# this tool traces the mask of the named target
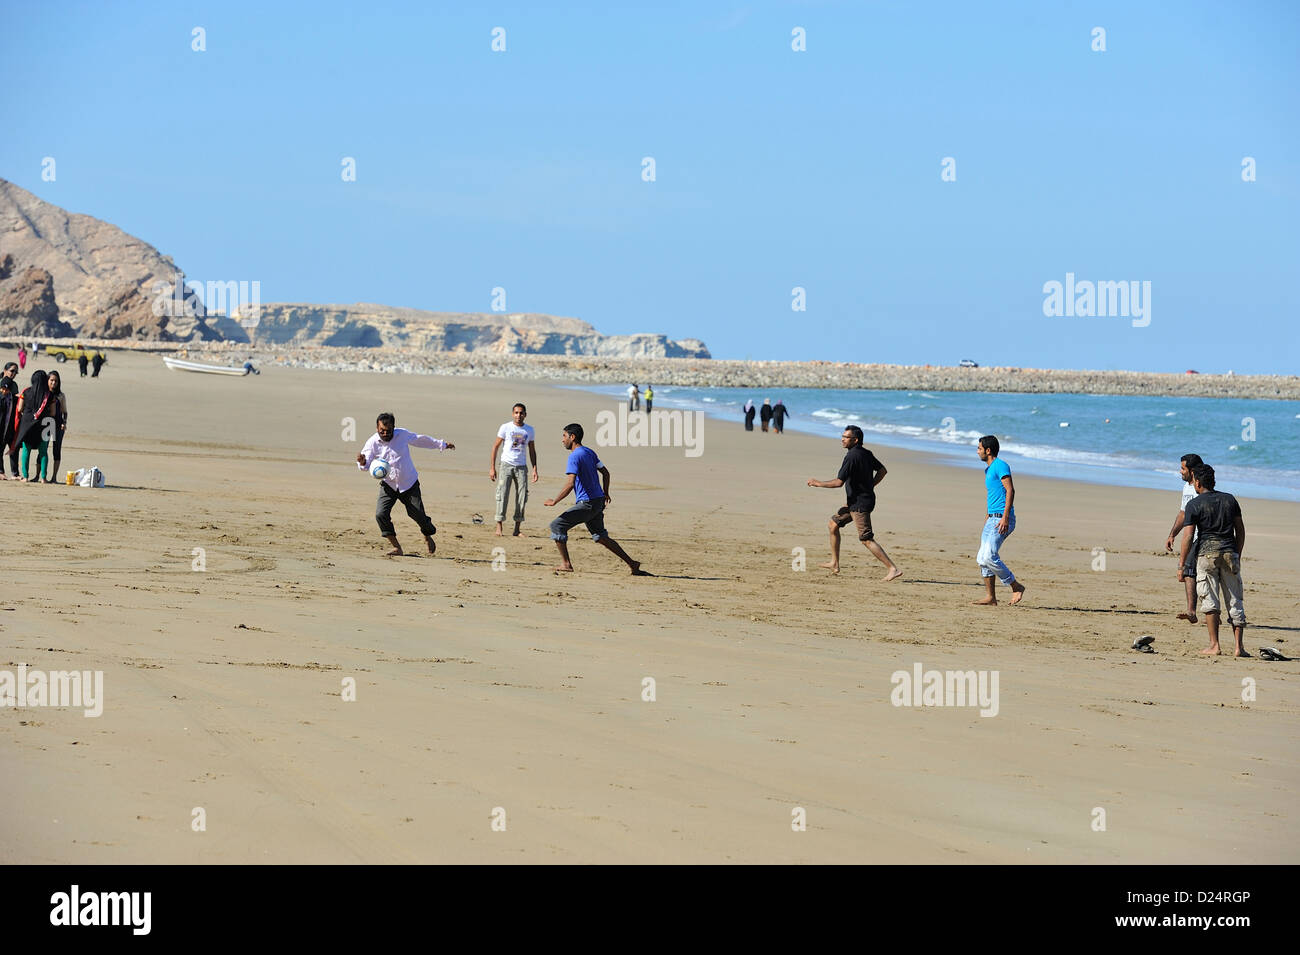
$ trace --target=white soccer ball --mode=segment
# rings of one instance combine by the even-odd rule
[[[387,477],[389,471],[389,467],[387,463],[381,460],[375,460],[370,467],[370,475],[378,480],[382,480]]]

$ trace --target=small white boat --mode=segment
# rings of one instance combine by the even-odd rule
[[[163,360],[169,369],[235,376],[244,376],[250,372],[244,367],[237,367],[217,366],[164,356]]]

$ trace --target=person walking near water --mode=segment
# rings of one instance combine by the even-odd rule
[[[644,393],[645,403],[645,411],[647,415],[651,414],[654,394],[652,386],[649,383]]]
[[[525,405],[517,402],[512,408],[512,420],[501,426],[491,452],[489,478],[496,483],[495,516],[496,525],[495,536],[502,536],[506,508],[512,483],[515,491],[514,524],[513,536],[520,536],[528,494],[528,478],[527,465],[530,456],[532,467],[531,479],[535,483],[539,480],[534,429],[524,423],[527,413]],[[496,457],[504,444],[505,450],[501,451],[499,472]]]
[[[550,525],[551,535],[561,555],[561,565],[557,570],[563,572],[574,572],[567,547],[568,531],[580,524],[584,524],[594,540],[623,560],[634,576],[648,576],[639,563],[631,558],[606,532],[603,517],[604,509],[612,500],[609,495],[611,475],[594,451],[582,445],[584,430],[580,424],[570,423],[562,431],[562,445],[569,454],[566,466],[567,481],[555,498],[544,501],[544,506],[552,507],[565,498],[571,490],[575,492],[576,504],[558,516]]]
[[[640,392],[637,384],[633,383],[628,390],[628,409],[629,413],[639,410],[640,402]]]
[[[360,469],[368,471],[375,461],[382,460],[388,467],[387,475],[381,480],[375,516],[383,537],[393,548],[385,556],[401,556],[403,551],[398,541],[390,515],[394,504],[400,500],[404,505],[408,514],[417,524],[425,539],[428,552],[433,555],[437,549],[433,538],[437,529],[424,511],[418,474],[410,454],[410,447],[456,450],[453,443],[401,429],[395,429],[395,416],[387,412],[379,415],[376,421],[377,431],[366,443],[356,459]]]
[[[1247,624],[1244,607],[1244,590],[1240,572],[1240,558],[1244,547],[1245,529],[1240,507],[1234,496],[1215,490],[1215,474],[1212,466],[1202,465],[1191,472],[1197,496],[1186,505],[1182,515],[1184,523],[1199,529],[1195,557],[1197,593],[1202,597],[1201,610],[1205,614],[1210,644],[1202,655],[1220,655],[1219,634],[1220,616],[1226,602],[1229,621],[1233,630],[1236,657],[1249,657],[1243,646],[1244,629]],[[1179,575],[1180,579],[1189,560],[1190,543],[1186,535],[1181,543]]]
[[[857,530],[859,539],[873,555],[887,567],[887,573],[883,580],[889,581],[901,576],[901,571],[875,540],[870,517],[875,505],[875,488],[886,476],[887,470],[871,451],[862,447],[863,435],[861,428],[851,425],[844,427],[841,440],[846,453],[836,478],[828,481],[808,478],[807,487],[836,488],[844,486],[848,503],[829,518],[831,561],[820,566],[839,574],[840,529],[852,522]]]
[[[765,400],[760,412],[761,428],[762,432],[768,432],[770,423],[773,415],[773,411],[770,398]]]
[[[783,434],[784,420],[786,416],[789,412],[783,402],[778,398],[776,403],[772,409],[773,425],[776,434]]]
[[[1182,456],[1180,460],[1180,473],[1184,483],[1179,510],[1165,546],[1167,552],[1173,553],[1175,537],[1184,524],[1186,505],[1197,496],[1194,486],[1191,482],[1193,470],[1204,465],[1202,458],[1198,454],[1190,453]],[[1196,532],[1195,527],[1187,527],[1182,535],[1190,543],[1189,554],[1189,561],[1182,565],[1180,578],[1184,583],[1187,611],[1178,615],[1177,619],[1185,620],[1194,625],[1198,622],[1196,611],[1196,552],[1194,539]]]
[[[986,588],[986,596],[975,605],[996,605],[996,580],[1000,580],[1012,589],[1011,605],[1019,603],[1026,589],[1016,578],[1000,557],[1000,546],[1015,529],[1014,490],[1010,469],[998,456],[1000,446],[996,436],[989,435],[979,438],[977,453],[981,461],[985,463],[986,517],[977,559]]]
[[[754,419],[756,414],[756,410],[754,405],[752,399],[748,399],[744,407],[744,422],[745,430],[752,432],[754,427]]]

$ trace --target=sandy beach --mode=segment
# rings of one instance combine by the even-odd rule
[[[563,484],[562,425],[579,420],[593,438],[602,397],[538,382],[277,368],[247,379],[168,372],[157,355],[116,352],[100,380],[68,378],[72,412],[62,469],[99,465],[111,486],[102,490],[0,482],[9,535],[0,613],[1,668],[104,671],[103,716],[50,707],[0,708],[4,863],[696,862],[971,863],[1294,863],[1300,860],[1300,824],[1289,811],[1300,783],[1300,663],[1201,657],[1206,628],[1176,621],[1183,600],[1174,557],[1162,552],[1179,494],[1016,476],[1018,526],[1002,553],[1029,589],[1022,606],[971,607],[982,590],[974,558],[984,514],[981,463],[953,468],[925,455],[873,446],[889,470],[873,517],[878,539],[905,572],[895,583],[850,535],[839,578],[816,567],[827,558],[826,516],[843,504],[843,491],[806,488],[807,477],[833,478],[843,455],[836,441],[792,433],[780,437],[708,420],[699,457],[677,448],[596,447],[613,476],[607,528],[655,577],[632,578],[615,558],[577,533],[570,542],[577,573],[558,577],[544,501]],[[1300,658],[1300,504],[1245,499],[1247,649],[1269,644]],[[456,442],[455,452],[415,451],[427,508],[438,528],[438,555],[385,558],[373,516],[376,483],[352,462],[383,409],[401,426]],[[541,469],[521,538],[494,538],[488,451],[514,400],[528,403]],[[994,717],[974,707],[893,706],[891,674],[923,669],[997,671],[1001,694]],[[414,524],[397,508],[393,520],[410,554],[422,554]],[[1156,654],[1133,653],[1134,638],[1153,634]],[[806,811],[806,831],[791,830],[796,806]]]

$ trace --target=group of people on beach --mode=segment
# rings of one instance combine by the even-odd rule
[[[1186,587],[1187,610],[1178,617],[1196,624],[1198,595],[1211,640],[1206,655],[1219,654],[1219,618],[1226,604],[1239,658],[1249,656],[1242,643],[1246,622],[1239,562],[1246,535],[1240,507],[1234,496],[1215,490],[1215,473],[1197,454],[1187,454],[1179,461],[1184,487],[1179,511],[1165,545],[1170,552],[1181,531],[1178,578]],[[561,443],[567,453],[564,485],[544,506],[555,506],[573,491],[576,503],[551,522],[550,530],[560,555],[559,571],[574,571],[567,545],[570,530],[584,524],[594,540],[623,560],[635,576],[647,574],[606,531],[603,512],[610,502],[610,472],[595,452],[583,445],[584,428],[572,422],[561,432]],[[393,414],[385,412],[377,417],[376,431],[357,456],[358,467],[367,470],[380,459],[387,465],[376,507],[376,520],[393,556],[403,554],[391,518],[392,507],[400,500],[425,537],[428,552],[435,553],[435,527],[425,512],[410,447],[455,450],[450,442],[396,428]],[[876,488],[889,473],[882,462],[865,446],[862,428],[847,424],[840,435],[845,454],[835,479],[808,478],[808,488],[844,488],[847,502],[829,517],[830,560],[820,566],[836,574],[840,571],[841,531],[852,524],[861,544],[886,567],[885,583],[901,577],[903,573],[876,539],[870,518],[876,504]],[[1027,590],[1001,558],[1001,547],[1016,528],[1015,489],[1009,465],[999,457],[1000,443],[995,435],[985,435],[977,441],[977,454],[984,465],[985,513],[976,560],[986,592],[975,605],[996,606],[998,581],[1010,590],[1009,604],[1019,604]],[[500,426],[491,449],[488,476],[495,485],[495,534],[501,537],[513,491],[513,535],[521,534],[530,483],[540,481],[534,428],[526,423],[527,409],[521,402],[511,408],[511,419]],[[752,428],[753,404],[746,403],[747,425]]]
[[[29,387],[20,390],[17,378],[21,365],[8,361],[0,374],[0,480],[13,480],[32,483],[56,483],[68,418],[68,396],[62,387],[61,374],[57,369],[49,372],[39,369],[32,374]],[[36,467],[34,477],[30,466],[34,456]],[[4,465],[7,458],[10,474],[6,474]]]
[[[654,393],[652,385],[648,384],[643,394],[637,383],[632,383],[628,389],[628,409],[629,413],[640,410],[641,401],[643,396],[645,401],[645,411],[647,415],[652,413]]]
[[[846,453],[836,478],[828,480],[808,479],[807,486],[818,488],[845,488],[848,503],[829,517],[831,560],[819,566],[838,574],[840,566],[841,529],[853,524],[860,540],[871,554],[886,567],[885,583],[903,574],[875,538],[870,516],[876,505],[875,488],[886,477],[887,469],[871,451],[863,446],[864,432],[857,425],[846,425],[842,432],[841,441]],[[1011,591],[1010,604],[1018,604],[1027,590],[1002,560],[999,548],[1015,529],[1014,488],[1009,466],[998,457],[1000,446],[997,436],[987,435],[978,439],[977,452],[985,467],[986,514],[976,559],[987,593],[974,604],[982,606],[996,606],[996,581],[1001,580]]]
[[[410,454],[410,448],[455,450],[455,443],[395,427],[395,415],[386,411],[377,417],[375,434],[370,437],[356,457],[358,468],[369,472],[376,462],[383,462],[386,468],[381,479],[375,515],[382,537],[392,546],[386,556],[403,555],[390,514],[399,500],[424,537],[428,554],[436,553],[436,528],[424,509],[417,471]],[[595,452],[583,445],[584,429],[579,423],[570,423],[562,430],[561,443],[567,453],[564,485],[543,506],[554,507],[573,492],[576,502],[552,521],[550,530],[561,559],[557,571],[574,572],[567,544],[569,531],[583,524],[596,542],[624,561],[633,576],[649,575],[608,533],[604,525],[604,510],[612,501],[610,494],[611,473]],[[510,493],[514,489],[514,535],[519,535],[525,516],[529,478],[535,483],[539,480],[534,428],[526,424],[527,408],[518,402],[511,409],[511,419],[500,427],[490,455],[489,477],[496,485],[496,535],[502,535]]]
[[[769,432],[769,425],[776,434],[783,434],[785,418],[791,413],[779,398],[774,405],[768,397],[757,410],[752,399],[746,401],[743,412],[744,418],[744,426],[746,431],[753,431],[755,415],[759,416],[762,432]]]

